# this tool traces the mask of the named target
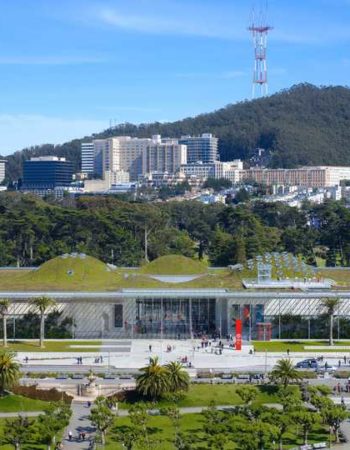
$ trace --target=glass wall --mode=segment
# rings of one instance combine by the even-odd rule
[[[156,299],[136,299],[136,318],[134,332],[134,337],[162,337],[173,338],[198,337],[204,335],[212,335],[217,332],[216,323],[215,299],[185,299],[158,298]]]

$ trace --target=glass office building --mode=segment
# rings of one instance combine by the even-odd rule
[[[24,162],[23,179],[23,189],[32,190],[47,190],[54,189],[58,187],[66,187],[70,185],[72,181],[73,169],[72,162],[65,160],[67,159],[51,156],[45,156],[43,157],[36,157]]]

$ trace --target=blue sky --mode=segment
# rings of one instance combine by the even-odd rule
[[[133,122],[168,121],[211,111],[227,104],[250,98],[253,60],[252,43],[247,29],[252,6],[261,0],[0,0],[0,154],[5,155],[29,145],[45,143],[59,143],[107,128],[111,119],[118,123],[128,121]],[[350,64],[350,0],[269,0],[269,21],[274,27],[269,39],[268,60],[270,93],[304,81],[319,84],[349,84]]]

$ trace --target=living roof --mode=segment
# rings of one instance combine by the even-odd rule
[[[124,289],[219,289],[238,290],[243,289],[242,280],[256,277],[256,270],[244,267],[239,270],[227,268],[216,269],[207,267],[204,263],[177,255],[163,256],[140,268],[132,269],[114,268],[93,257],[82,255],[68,255],[53,258],[35,270],[0,270],[0,291],[25,291],[115,291]],[[317,276],[334,279],[338,283],[340,288],[350,287],[350,271],[344,270],[329,270],[325,269],[317,271]],[[154,278],[154,275],[193,275],[193,280],[174,282],[165,282]],[[293,274],[288,272],[291,277]]]
[[[207,265],[200,261],[196,260],[180,255],[166,255],[160,257],[145,265],[141,268],[140,272],[144,274],[163,275],[187,275],[202,274],[207,273],[208,269]]]

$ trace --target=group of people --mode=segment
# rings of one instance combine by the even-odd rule
[[[83,363],[83,358],[84,357],[80,356],[75,359],[77,359],[77,363],[78,365],[82,365]]]
[[[77,437],[77,441],[85,441],[86,437],[86,433],[83,431],[84,432],[79,432]],[[70,430],[69,429],[68,435],[68,439],[70,442],[73,441],[73,432]],[[63,448],[62,446],[61,448]]]
[[[95,365],[96,364],[99,363],[103,363],[103,357],[101,354],[100,356],[96,356],[94,360]]]

